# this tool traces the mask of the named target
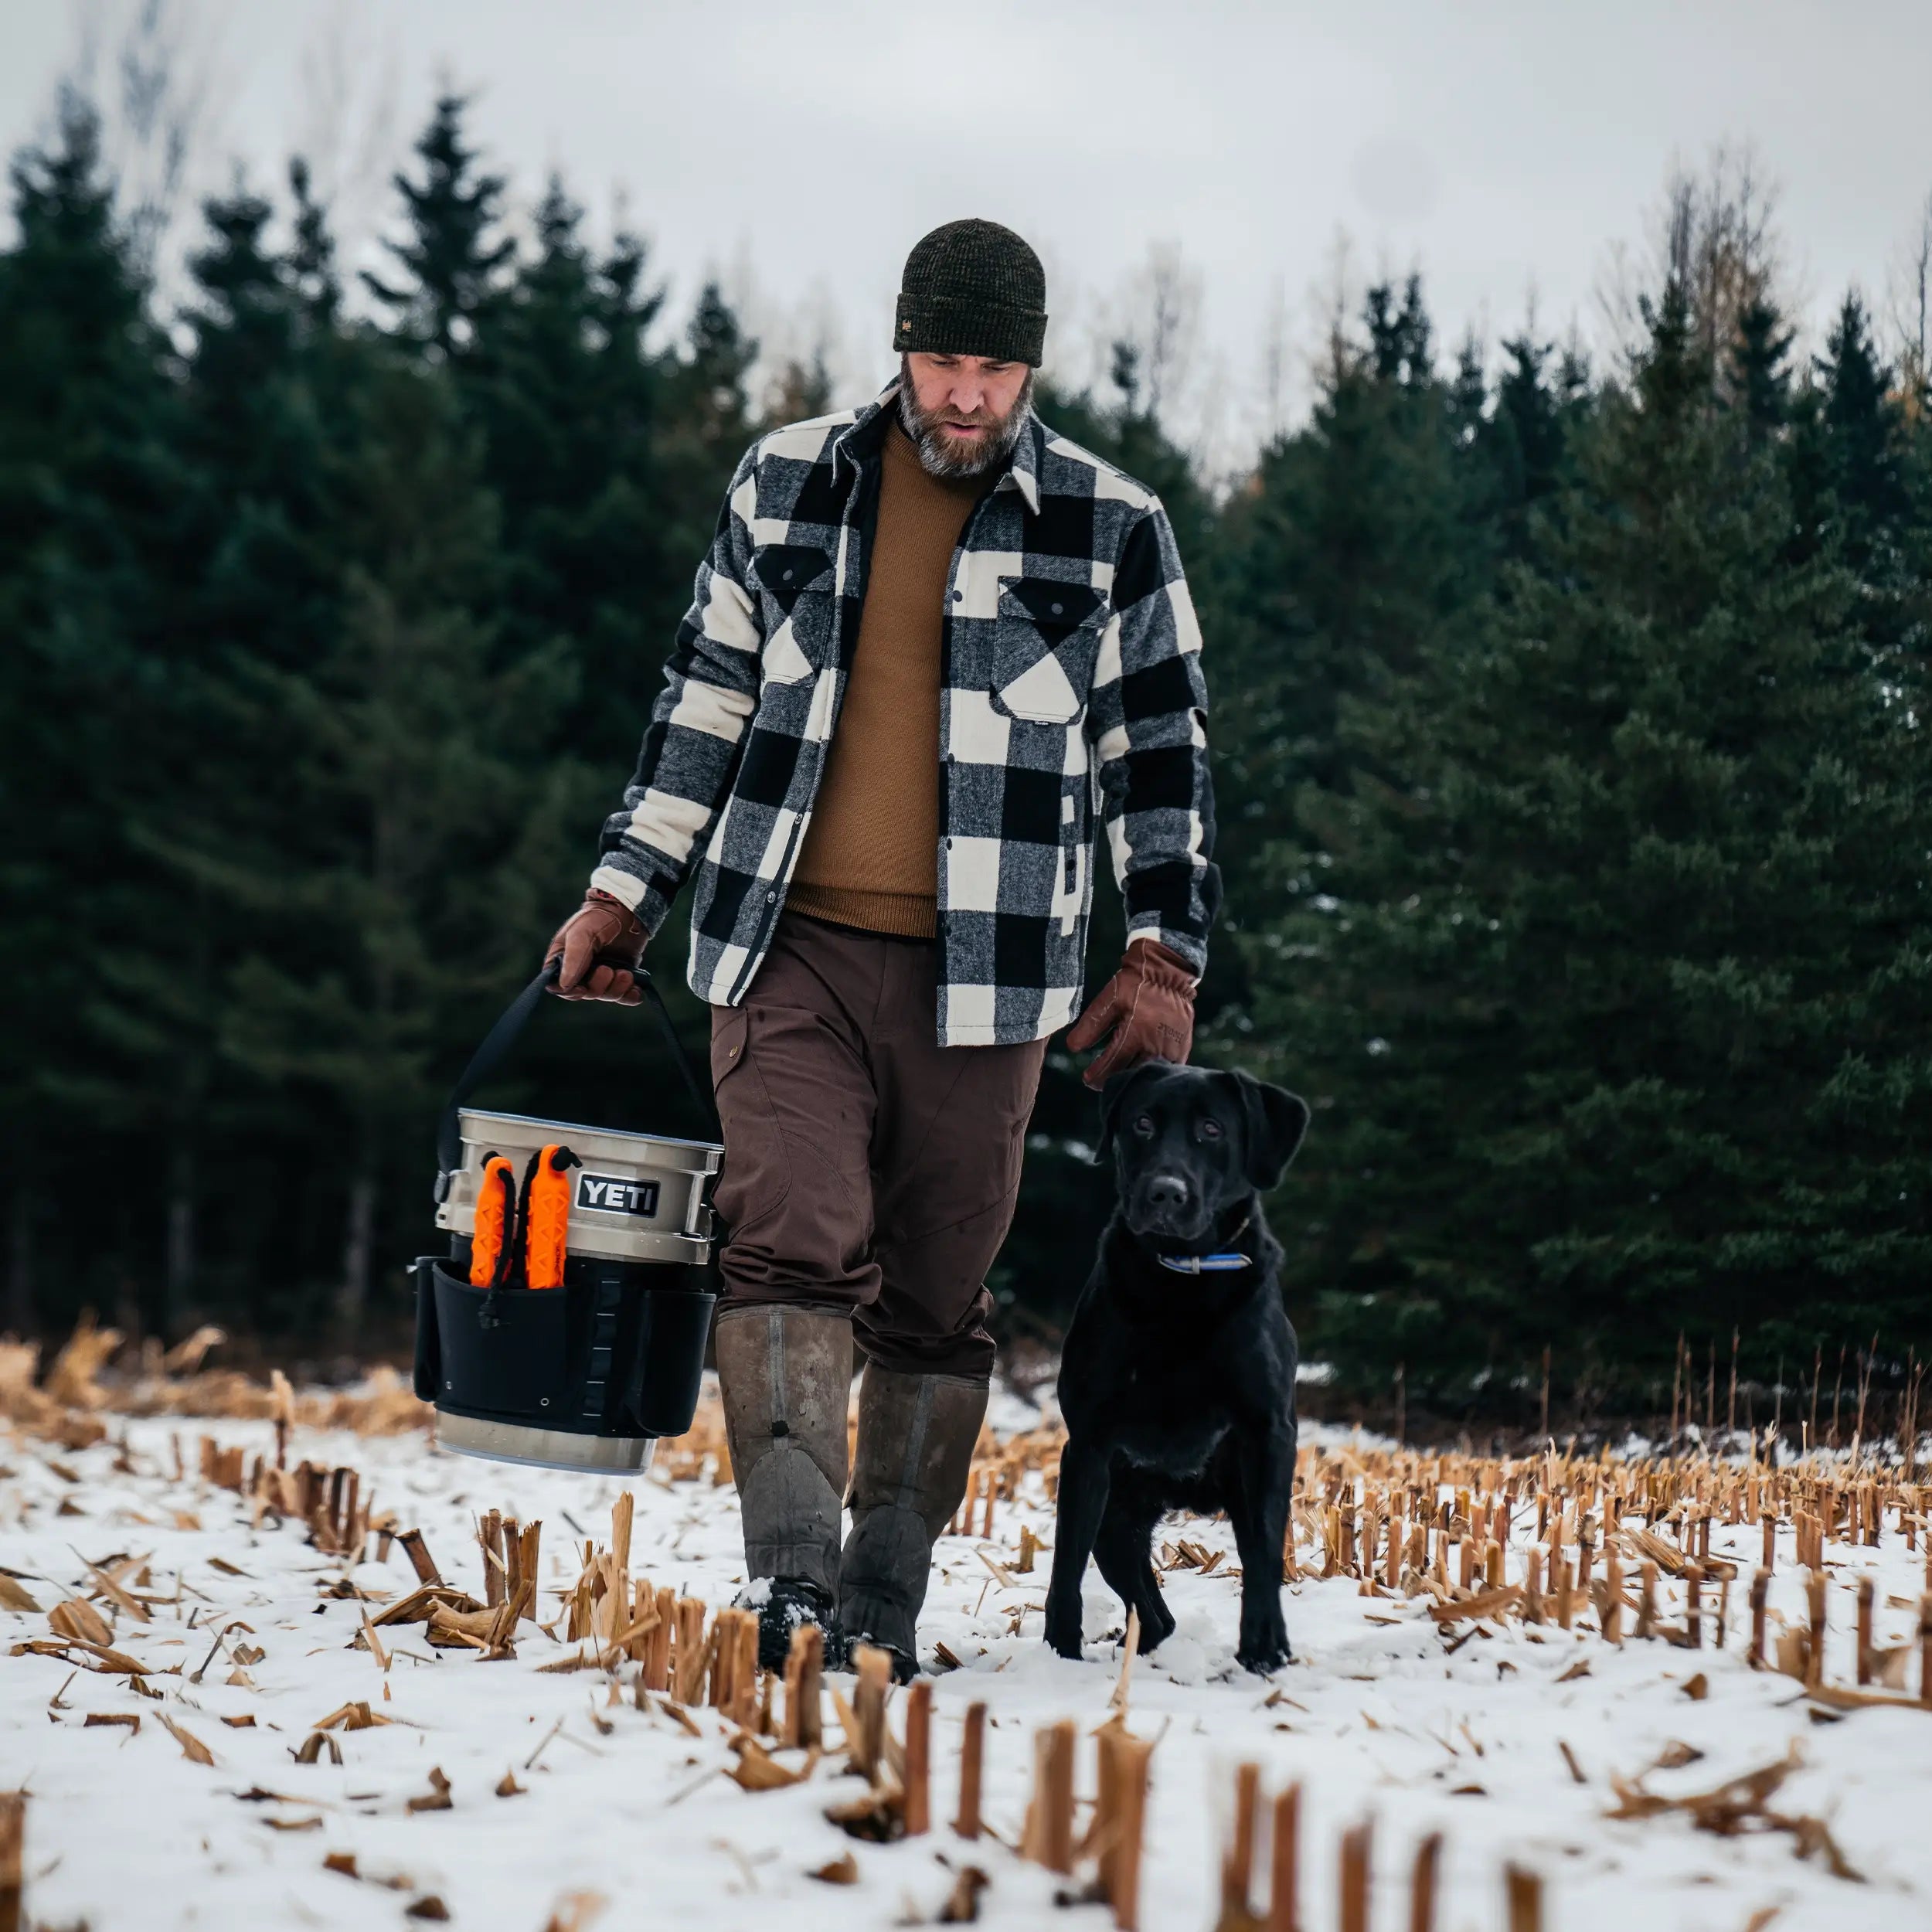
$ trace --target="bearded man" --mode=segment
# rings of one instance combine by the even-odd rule
[[[1076,1051],[1106,1043],[1084,1075],[1092,1086],[1146,1058],[1187,1059],[1195,990],[1218,900],[1199,632],[1168,517],[1151,491],[1048,429],[1031,407],[1046,320],[1043,267],[1022,238],[992,222],[966,219],[927,235],[907,258],[893,326],[900,375],[872,404],[763,435],[736,468],[621,810],[608,821],[587,901],[551,941],[563,996],[634,1002],[641,953],[694,869],[689,983],[713,1008],[712,1068],[726,1151],[715,1203],[725,1226],[716,1352],[764,1662],[776,1666],[801,1621],[825,1626],[835,1656],[857,1639],[884,1645],[910,1673],[934,1539],[961,1502],[995,1356],[985,1278],[1010,1224],[1046,1042],[1080,1010],[1097,833],[1104,826],[1130,934],[1125,960],[1068,1036]],[[848,1470],[848,1403],[855,1355],[863,1362],[855,1445]]]

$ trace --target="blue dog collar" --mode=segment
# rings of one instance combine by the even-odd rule
[[[1197,1276],[1203,1274],[1237,1271],[1253,1265],[1250,1257],[1237,1252],[1225,1252],[1202,1256],[1170,1257],[1164,1254],[1155,1257],[1162,1267],[1172,1271]]]

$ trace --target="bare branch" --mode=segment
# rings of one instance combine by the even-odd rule
[[[379,39],[363,0],[332,0],[303,49],[299,68],[302,105],[296,123],[298,149],[310,165],[318,199],[329,207],[332,226],[345,257],[352,259],[365,253],[382,224],[392,174],[400,147],[400,53],[393,23]]]
[[[1768,301],[1787,315],[1797,312],[1800,294],[1791,284],[1777,218],[1779,191],[1752,146],[1719,145],[1712,151],[1701,172],[1674,162],[1659,200],[1645,219],[1646,237],[1636,249],[1619,242],[1607,250],[1597,282],[1597,306],[1614,353],[1629,354],[1646,335],[1643,304],[1673,280],[1685,289],[1699,335],[1722,380],[1741,316],[1758,301]]]
[[[1932,352],[1932,194],[1929,194],[1920,210],[1916,232],[1896,257],[1888,276],[1889,316],[1897,341],[1902,377],[1909,391],[1921,391],[1932,375],[1927,355]]]
[[[1312,356],[1311,375],[1318,389],[1334,386],[1359,352],[1358,345],[1350,334],[1351,324],[1361,309],[1364,293],[1354,264],[1352,240],[1345,230],[1338,228],[1331,243],[1324,274],[1309,290],[1308,302],[1315,325],[1318,346]]]
[[[1264,440],[1270,443],[1280,440],[1287,428],[1291,352],[1287,307],[1284,283],[1278,277],[1274,284],[1264,325],[1260,380]]]
[[[120,212],[141,265],[162,284],[168,284],[179,267],[180,220],[208,166],[218,134],[219,103],[233,91],[217,87],[222,22],[210,12],[194,21],[178,0],[91,0],[77,20],[75,50],[63,84],[90,105],[100,119],[104,166],[115,185]]]

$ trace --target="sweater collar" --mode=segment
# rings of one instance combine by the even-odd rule
[[[901,383],[896,378],[869,404],[862,408],[833,443],[832,456],[835,480],[842,480],[842,471],[849,468],[854,474],[866,463],[877,460],[884,432],[896,406]],[[993,490],[1011,488],[1019,493],[1030,513],[1038,514],[1040,502],[1039,475],[1048,433],[1029,403],[1022,427]]]

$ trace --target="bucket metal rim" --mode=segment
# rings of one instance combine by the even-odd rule
[[[700,1171],[715,1173],[724,1152],[721,1144],[636,1130],[621,1129],[465,1107],[459,1110],[460,1123],[497,1124],[555,1131],[556,1136],[598,1137],[613,1141],[646,1144],[653,1147],[685,1151],[711,1157]]]
[[[658,1439],[654,1436],[617,1437],[539,1427],[463,1414],[438,1407],[435,1440],[437,1448],[478,1459],[584,1474],[627,1475],[642,1474],[651,1464]]]

